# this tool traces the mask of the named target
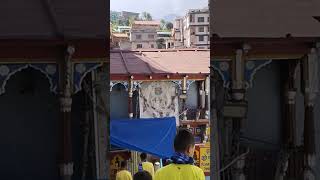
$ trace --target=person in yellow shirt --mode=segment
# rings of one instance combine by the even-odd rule
[[[149,172],[153,179],[154,177],[154,167],[152,163],[147,161],[147,154],[145,153],[141,153],[140,155],[141,163],[140,163],[138,168],[140,172],[141,171],[144,171],[142,170]]]
[[[132,180],[132,176],[130,172],[126,169],[127,167],[127,163],[126,161],[122,161],[120,164],[120,170],[117,172],[116,176],[116,180]]]
[[[187,129],[180,129],[177,134],[174,140],[174,147],[175,151],[174,155],[170,158],[171,163],[165,167],[161,168],[156,172],[154,180],[205,180],[205,176],[203,170],[198,167],[194,165],[194,161],[192,157],[194,153],[195,146],[195,142],[193,134]]]

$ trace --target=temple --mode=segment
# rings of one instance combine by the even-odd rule
[[[175,117],[176,121],[176,126],[184,126],[192,130],[196,136],[197,144],[206,144],[209,140],[208,134],[206,133],[209,126],[209,118],[210,113],[209,108],[209,70],[209,50],[191,49],[167,50],[157,49],[153,50],[127,51],[125,50],[111,50],[110,55],[110,114],[111,120],[127,119]],[[117,159],[128,160],[130,163],[130,168],[133,174],[137,171],[138,160],[136,152],[114,147],[112,147],[111,152],[110,166],[111,180],[118,167],[116,163]]]

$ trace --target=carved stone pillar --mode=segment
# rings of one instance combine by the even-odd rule
[[[295,157],[293,153],[296,148],[295,142],[296,142],[295,134],[296,126],[295,127],[296,121],[296,100],[295,73],[297,65],[297,61],[293,60],[289,60],[282,68],[283,69],[281,77],[284,84],[282,87],[283,95],[283,102],[284,106],[283,111],[282,133],[284,147],[279,155],[278,163],[276,170],[275,179],[280,180],[287,178],[295,177],[294,173],[295,167]]]
[[[133,77],[131,76],[129,80],[128,96],[128,112],[129,118],[133,118]]]
[[[245,158],[242,158],[240,159],[235,163],[234,168],[235,169],[234,174],[234,180],[245,180],[246,178],[244,173],[243,170],[245,166]]]
[[[65,63],[63,80],[64,84],[62,84],[63,90],[62,95],[60,98],[60,108],[62,124],[62,138],[61,153],[60,172],[60,176],[61,176],[63,180],[71,180],[73,173],[72,149],[71,130],[72,129],[71,124],[71,118],[72,96],[71,98],[72,90],[72,66],[71,59],[73,54],[75,50],[74,48],[69,46],[67,50],[67,54],[65,59]]]
[[[240,49],[236,50],[235,58],[233,59],[232,74],[232,87],[231,94],[233,105],[237,107],[243,106],[243,105],[245,101],[245,91],[246,93],[244,76],[245,74],[245,70],[246,54],[248,51],[248,45],[244,44],[242,49]],[[239,145],[240,136],[242,128],[242,123],[245,117],[246,116],[241,116],[243,117],[233,117],[232,120],[233,127],[232,132],[232,146],[230,146],[234,149],[230,152],[234,154],[232,156],[236,155],[237,156],[241,154],[242,150]],[[245,180],[246,178],[243,169],[245,166],[245,157],[241,158],[243,159],[238,160],[234,166],[235,170],[233,174],[235,180]]]
[[[107,82],[109,82],[109,63],[104,63],[101,69],[97,74],[94,94],[96,95],[96,102],[99,108],[95,110],[96,114],[95,123],[95,128],[96,132],[95,134],[96,142],[95,140],[96,148],[96,157],[97,179],[108,179],[109,169],[109,157],[107,154],[109,151],[109,121],[109,114],[110,114],[109,110],[110,102],[109,104],[110,91]]]
[[[210,83],[210,79],[208,76],[205,81],[205,119],[209,119],[210,115],[209,117],[210,113],[209,104],[210,99],[208,98],[210,98],[209,95]]]
[[[314,115],[314,103],[316,96],[318,92],[318,63],[317,61],[318,59],[315,48],[312,48],[310,52],[304,60],[303,63],[303,70],[304,98],[305,113],[304,124],[304,155],[305,167],[303,175],[304,180],[315,180],[315,176],[313,172],[313,169],[315,165],[315,158],[316,154],[315,143]]]
[[[244,99],[244,87],[245,89],[244,82],[244,65],[245,63],[244,52],[241,48],[236,51],[236,55],[234,61],[233,59],[232,77],[232,98],[235,100],[240,101]]]
[[[199,81],[195,83],[197,83],[198,90],[197,88],[198,92],[198,99],[197,103],[198,105],[197,109],[196,120],[200,119],[201,113],[202,106],[201,108],[202,102],[202,96],[203,92],[202,87],[202,83],[203,82]]]
[[[181,94],[182,102],[183,116],[183,120],[187,120],[187,111],[186,106],[187,90],[187,78],[189,77],[185,76],[183,79],[182,84],[182,96]]]

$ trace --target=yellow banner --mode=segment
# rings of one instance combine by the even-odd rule
[[[208,146],[202,146],[204,147],[200,147],[200,167],[204,172],[205,174],[209,174],[210,172],[210,147]]]

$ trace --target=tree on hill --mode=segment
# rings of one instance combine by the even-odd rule
[[[160,26],[161,30],[165,29],[166,23],[167,22],[163,19],[161,19],[160,24]]]
[[[150,13],[146,12],[142,12],[141,15],[141,19],[145,21],[151,21],[152,19],[152,17]]]
[[[166,25],[165,25],[167,30],[172,30],[173,28],[173,23],[169,22],[167,22]]]

